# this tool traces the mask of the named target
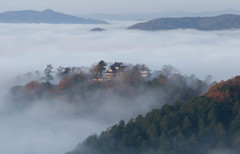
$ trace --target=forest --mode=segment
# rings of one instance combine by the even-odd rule
[[[50,103],[54,102],[65,102],[75,107],[74,113],[76,117],[86,115],[98,113],[97,115],[100,122],[106,121],[106,117],[116,116],[121,109],[122,114],[119,117],[125,114],[124,110],[128,109],[127,116],[117,124],[110,127],[104,131],[99,135],[90,135],[83,143],[79,143],[75,149],[67,154],[120,154],[124,153],[129,154],[177,154],[182,153],[187,154],[198,153],[196,154],[208,153],[216,149],[230,149],[234,151],[239,151],[238,146],[240,143],[240,127],[239,123],[240,111],[240,77],[236,77],[227,81],[222,81],[218,83],[212,82],[209,76],[202,80],[193,75],[188,76],[183,74],[176,68],[170,65],[165,65],[158,71],[151,72],[147,65],[143,64],[131,65],[132,64],[121,65],[125,68],[110,79],[107,78],[107,72],[113,72],[115,64],[108,64],[102,60],[88,68],[84,67],[58,67],[55,71],[51,64],[47,65],[43,72],[28,73],[28,74],[17,78],[18,81],[22,80],[27,81],[24,85],[13,86],[9,92],[11,104],[19,110],[19,108],[23,110],[36,102],[43,101]],[[111,107],[107,110],[112,103],[112,106],[122,105],[117,112]],[[142,72],[143,68],[148,71],[147,76],[143,76]],[[143,113],[138,107],[140,106],[145,109]],[[128,114],[134,111],[136,114]],[[134,120],[128,117],[136,117]]]
[[[195,97],[189,100],[185,103],[182,101],[177,101],[172,104],[167,104],[161,107],[161,109],[154,109],[144,116],[140,115],[126,122],[122,120],[117,124],[107,130],[102,132],[99,136],[95,135],[90,136],[82,143],[78,145],[72,152],[68,152],[67,154],[120,154],[124,153],[127,154],[188,154],[197,153],[195,154],[214,153],[219,153],[225,149],[226,153],[239,153],[240,151],[239,144],[240,146],[240,76],[236,76],[236,77],[213,85],[204,95]]]
[[[147,73],[147,78],[142,76],[141,72],[141,68],[150,70],[146,65],[142,64],[133,65],[129,63],[126,67],[124,72],[119,72],[111,79],[106,79],[107,63],[103,61],[99,61],[98,63],[94,64],[89,68],[81,67],[58,67],[55,72],[51,64],[47,65],[42,74],[38,71],[34,73],[29,73],[24,76],[15,79],[19,81],[23,80],[28,82],[23,85],[17,85],[12,87],[10,91],[11,98],[10,102],[14,103],[18,102],[22,106],[27,105],[37,100],[60,100],[77,104],[83,104],[90,107],[92,104],[99,105],[108,99],[122,98],[122,103],[127,101],[128,103],[140,97],[151,97],[153,100],[152,107],[159,107],[163,104],[173,102],[178,100],[184,102],[188,101],[191,97],[202,95],[207,90],[211,83],[210,77],[207,77],[204,81],[199,79],[193,75],[188,76],[184,75],[174,67],[170,65],[163,66],[161,70]]]

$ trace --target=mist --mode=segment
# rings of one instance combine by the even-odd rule
[[[204,79],[207,75],[211,75],[213,79],[217,81],[229,78],[238,74],[239,70],[240,58],[239,50],[240,30],[232,31],[203,32],[192,30],[182,30],[151,32],[126,30],[127,27],[135,23],[130,21],[126,22],[118,22],[112,21],[110,25],[100,25],[96,27],[106,28],[108,30],[103,32],[90,32],[90,30],[96,26],[88,25],[73,25],[25,24],[0,24],[0,69],[1,73],[0,82],[0,149],[0,153],[15,154],[15,153],[36,154],[62,154],[73,149],[77,143],[81,142],[88,136],[92,134],[98,134],[110,126],[122,119],[127,120],[136,116],[141,113],[143,114],[147,112],[152,108],[151,103],[146,105],[139,105],[140,100],[145,101],[151,98],[149,94],[139,98],[129,106],[122,106],[117,103],[123,100],[117,97],[110,98],[93,113],[85,114],[79,114],[79,107],[84,112],[84,106],[78,106],[70,105],[66,102],[58,100],[52,102],[40,101],[30,105],[25,109],[18,112],[7,102],[9,89],[17,84],[13,80],[17,76],[28,72],[41,71],[45,68],[46,64],[51,64],[56,67],[59,66],[90,66],[94,63],[102,59],[108,62],[120,61],[135,64],[147,64],[151,70],[159,70],[163,65],[168,64],[175,66],[185,74],[188,75],[194,74],[201,79]]]
[[[239,70],[236,66],[239,64],[239,47],[238,43],[240,38],[240,31],[225,31],[203,32],[192,30],[180,30],[152,32],[134,31],[124,29],[135,22],[113,22],[112,25],[98,25],[108,30],[100,33],[89,32],[90,29],[97,26],[87,25],[64,25],[30,24],[26,25],[22,24],[17,25],[11,24],[0,24],[0,46],[1,66],[7,65],[8,69],[1,68],[7,73],[18,70],[19,73],[38,69],[42,70],[48,63],[57,66],[89,66],[95,62],[103,59],[109,62],[119,61],[130,62],[134,64],[141,63],[145,63],[153,70],[159,69],[162,65],[169,64],[173,65],[186,74],[194,74],[199,77],[203,78],[208,75],[212,75],[213,79],[219,81],[233,76],[238,74]]]

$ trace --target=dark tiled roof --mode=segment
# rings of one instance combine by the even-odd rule
[[[125,65],[121,62],[115,62],[111,67],[111,68],[114,67],[126,67],[126,65]]]
[[[110,66],[110,67],[112,71],[113,72],[108,71],[110,70],[108,68],[107,73],[112,73],[116,73],[120,71],[123,71],[127,66],[122,63],[122,62],[115,62],[114,64]],[[120,69],[115,69],[118,67]]]

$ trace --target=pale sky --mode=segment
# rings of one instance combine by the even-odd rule
[[[197,12],[212,11],[216,11],[228,9],[235,9],[240,10],[240,0],[0,0],[0,12],[12,10],[23,10],[27,9],[42,10],[47,9],[47,8],[62,12],[74,14],[93,13],[153,13],[165,11],[178,11]]]

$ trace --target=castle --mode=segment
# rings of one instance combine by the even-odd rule
[[[109,69],[107,69],[106,73],[105,71],[106,75],[106,79],[109,80],[115,79],[125,73],[128,72],[128,68],[127,65],[121,62],[116,62],[112,65],[111,65]],[[138,65],[139,67],[140,74],[142,78],[147,79],[149,79],[151,74],[151,70],[147,67],[144,65]]]

